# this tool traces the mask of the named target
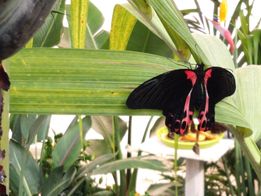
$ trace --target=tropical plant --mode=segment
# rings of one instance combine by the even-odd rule
[[[64,11],[63,4],[48,17],[52,17],[47,25],[39,31],[40,38],[33,38],[33,46],[51,46],[58,43],[57,39],[51,41],[52,36],[43,37],[53,30],[59,39],[62,29],[70,35],[71,45],[72,49],[34,48],[25,49],[3,63],[8,68],[12,85],[10,92],[10,113],[23,113],[46,114],[56,113],[65,114],[114,115],[109,118],[113,126],[108,129],[100,129],[105,141],[110,147],[101,152],[95,151],[100,156],[78,170],[74,168],[69,169],[76,161],[83,144],[75,150],[73,160],[64,159],[64,153],[59,151],[59,142],[68,144],[66,133],[57,144],[57,156],[52,166],[47,164],[47,170],[51,171],[46,178],[54,181],[61,177],[64,181],[63,187],[55,192],[69,191],[68,194],[73,194],[75,190],[65,190],[72,187],[83,188],[87,184],[91,184],[90,176],[94,174],[112,173],[114,177],[116,186],[111,191],[118,195],[135,192],[135,173],[129,178],[125,169],[144,167],[163,171],[167,168],[158,160],[145,157],[122,159],[119,143],[122,136],[120,125],[117,115],[135,115],[139,114],[154,115],[160,115],[160,111],[144,110],[135,111],[126,108],[125,101],[131,90],[144,81],[158,74],[187,65],[186,61],[192,58],[198,63],[203,63],[207,66],[213,65],[225,67],[233,71],[237,79],[237,90],[235,95],[219,103],[216,108],[216,121],[233,125],[233,133],[253,167],[259,180],[261,179],[260,152],[256,145],[255,141],[260,140],[261,135],[259,131],[260,127],[258,120],[261,110],[256,99],[261,93],[254,88],[259,84],[260,69],[256,66],[236,69],[231,57],[224,44],[218,39],[212,36],[195,33],[191,34],[189,29],[181,13],[171,0],[157,1],[159,0],[138,1],[130,0],[129,4],[117,5],[114,11],[111,31],[109,37],[109,50],[96,50],[100,48],[106,48],[108,33],[97,30],[102,21],[95,23],[87,13],[91,5],[86,1],[72,1],[71,6],[67,7],[69,19],[69,29],[64,29],[58,25],[53,24],[61,20],[61,15]],[[11,141],[11,153],[20,153],[10,155],[13,160],[11,166],[16,172],[18,167],[15,157],[26,157],[32,167],[39,175],[39,167],[32,159],[25,146],[21,150],[21,144]],[[21,194],[27,191],[34,193],[39,193],[39,182],[36,189],[32,191],[23,180],[28,171],[28,166],[23,173],[14,175],[16,180],[14,190]],[[28,137],[28,128],[21,131],[22,135],[16,137],[25,144],[32,141],[37,131],[32,129],[33,135]],[[81,141],[84,134],[83,124],[88,118],[83,119],[79,117],[77,129]],[[106,117],[92,117],[92,122],[97,121]],[[101,141],[93,141],[93,145],[100,146]],[[141,52],[119,51],[127,49]],[[115,174],[120,169],[120,178]],[[96,164],[102,165],[96,169]],[[93,149],[90,142],[90,150]],[[256,77],[255,81],[250,79]],[[55,27],[60,27],[56,31]],[[61,144],[60,149],[64,148]]]

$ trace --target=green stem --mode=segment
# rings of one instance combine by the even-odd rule
[[[78,115],[79,126],[80,136],[80,141],[82,148],[83,146],[83,138],[84,140],[83,135],[83,124],[82,120],[81,115]]]
[[[261,180],[261,166],[260,168],[261,162],[261,154],[259,149],[256,144],[251,137],[245,137],[240,133],[243,132],[239,130],[242,128],[237,127],[238,130],[234,129],[231,129],[232,132],[239,143],[240,145],[240,147],[244,153],[245,157],[249,160],[259,180],[260,182]]]
[[[236,195],[234,191],[234,189],[232,185],[231,179],[229,173],[229,171],[227,165],[227,160],[224,158],[222,158],[222,161],[224,166],[224,170],[227,178],[228,186],[229,186],[231,195],[234,196]]]
[[[117,151],[116,158],[117,160],[121,160],[122,158],[122,153],[120,147],[120,131],[118,118],[115,116],[113,116],[113,128],[114,138],[115,143],[114,144],[116,153]],[[119,195],[125,195],[126,193],[126,187],[127,189],[126,182],[126,177],[125,170],[120,170],[120,188]]]
[[[132,128],[132,116],[129,116],[129,119],[128,126],[129,124],[128,129],[128,142],[127,140],[128,146],[131,146],[131,142]],[[131,177],[131,169],[127,169],[126,180],[127,186],[127,190],[129,187],[129,185]],[[133,157],[132,156],[131,152],[127,152],[127,158]]]
[[[138,169],[134,169],[132,174],[131,177],[128,190],[129,196],[132,193],[134,193],[136,188],[136,184]],[[141,143],[143,143],[145,140],[149,130],[149,128],[153,119],[153,116],[151,116],[146,126],[143,136]],[[138,151],[138,155],[136,156],[141,156],[142,152],[143,151]]]

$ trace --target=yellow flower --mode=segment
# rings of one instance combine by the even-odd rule
[[[224,22],[226,19],[228,7],[227,0],[222,0],[220,4],[219,11],[219,20],[222,22]]]

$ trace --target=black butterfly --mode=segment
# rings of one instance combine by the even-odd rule
[[[145,82],[136,88],[129,96],[126,103],[129,108],[136,109],[158,109],[163,111],[163,114],[166,118],[165,123],[168,128],[170,137],[173,137],[174,133],[181,135],[186,133],[189,125],[192,123],[192,118],[195,110],[198,110],[198,119],[199,121],[198,130],[211,130],[215,123],[215,104],[222,100],[224,98],[231,95],[235,92],[236,86],[234,77],[232,73],[225,69],[220,67],[213,67],[203,70],[204,64],[199,64],[195,70],[187,69],[180,69],[167,72],[159,75]]]

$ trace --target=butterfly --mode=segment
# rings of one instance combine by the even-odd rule
[[[197,116],[199,123],[197,129],[201,131],[211,130],[211,129],[215,124],[215,105],[222,100],[222,99],[231,95],[236,91],[236,85],[235,78],[231,72],[221,67],[211,67],[205,70],[203,64],[198,64],[195,69],[179,69],[170,71],[159,75],[146,81],[131,92],[126,102],[127,106],[132,109],[157,109],[162,110],[165,117],[165,124],[169,132],[168,136],[172,138],[174,137],[174,133],[181,135],[186,134],[196,112],[199,111]]]

